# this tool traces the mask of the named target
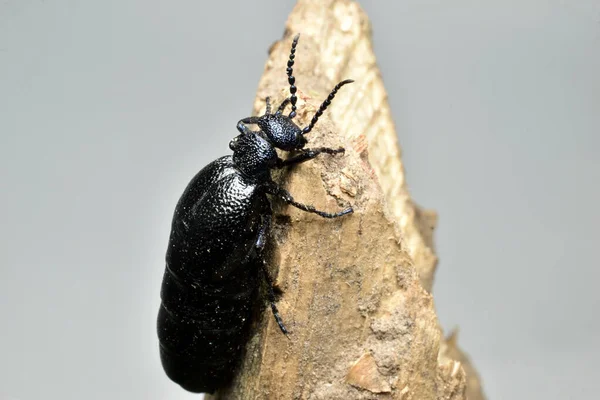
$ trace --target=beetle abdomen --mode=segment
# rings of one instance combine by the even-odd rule
[[[167,264],[161,292],[162,301],[158,317],[158,331],[161,360],[163,367],[169,378],[181,385],[184,389],[194,392],[213,392],[217,388],[223,386],[231,377],[244,346],[257,287],[256,268],[249,265],[239,269],[240,273],[228,281],[211,284],[197,282],[193,285],[187,285],[175,276]]]
[[[245,344],[255,298],[259,268],[255,246],[263,218],[270,217],[270,209],[265,194],[258,190],[256,184],[245,177],[232,167],[231,157],[222,157],[206,167],[192,179],[178,203],[174,215],[161,292],[162,301],[158,317],[158,331],[161,359],[166,375],[185,389],[194,392],[212,392],[226,383],[232,376]]]

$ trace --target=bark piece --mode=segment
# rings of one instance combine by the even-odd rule
[[[391,387],[388,379],[379,372],[376,362],[372,355],[370,353],[366,353],[358,359],[350,369],[346,377],[346,382],[356,387],[367,390],[374,393],[387,393],[391,391]]]
[[[300,0],[289,17],[284,38],[272,46],[258,90],[254,111],[263,114],[267,95],[276,105],[289,95],[285,70],[292,36],[301,32],[294,68],[299,99],[296,123],[305,126],[334,85],[342,79],[351,78],[356,82],[342,88],[313,131],[308,135],[309,147],[346,147],[344,156],[320,156],[278,177],[298,201],[312,204],[319,209],[333,211],[352,204],[355,210],[353,215],[331,221],[275,203],[274,250],[271,270],[284,294],[277,305],[291,333],[288,338],[281,334],[268,309],[263,312],[250,341],[239,373],[231,386],[218,392],[213,398],[230,400],[241,399],[413,399],[466,399],[467,379],[461,362],[466,360],[454,345],[450,346],[444,341],[430,293],[437,260],[433,247],[432,233],[437,218],[434,212],[421,210],[412,201],[407,190],[400,152],[384,89],[371,45],[369,21],[356,2],[348,0]],[[483,395],[475,390],[469,400],[483,399]]]
[[[479,375],[466,354],[459,348],[457,343],[458,339],[458,331],[454,330],[443,342],[440,351],[440,356],[443,358],[459,361],[461,363],[466,374],[467,382],[467,399],[472,400],[484,400],[483,391]]]

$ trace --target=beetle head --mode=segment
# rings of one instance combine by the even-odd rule
[[[265,115],[246,118],[239,121],[237,127],[241,134],[254,133],[246,127],[246,124],[255,124],[259,126],[261,135],[273,146],[285,151],[290,151],[303,149],[307,142],[305,135],[311,132],[321,116],[331,103],[337,92],[341,87],[354,81],[348,79],[340,82],[336,85],[321,105],[313,116],[309,124],[305,128],[301,128],[292,121],[297,114],[297,88],[295,85],[295,78],[293,75],[293,68],[296,48],[298,43],[299,35],[296,35],[293,40],[287,65],[286,73],[288,78],[290,97],[286,98],[277,109],[275,113],[271,113],[271,107],[270,98],[266,97],[266,108]],[[289,103],[291,106],[291,112],[287,115],[282,114]]]
[[[258,118],[257,124],[267,137],[274,147],[287,151],[301,149],[306,145],[307,141],[303,134],[302,129],[296,125],[290,117],[279,113],[273,114],[266,114]]]

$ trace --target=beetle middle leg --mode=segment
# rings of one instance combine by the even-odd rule
[[[284,160],[278,158],[277,168],[281,168],[292,165],[304,162],[312,159],[318,156],[319,154],[324,153],[332,155],[345,152],[344,148],[333,149],[331,148],[319,147],[321,148],[310,149],[306,149],[302,150],[297,154],[291,157]]]
[[[353,208],[349,207],[343,210],[336,213],[330,213],[318,210],[314,206],[300,203],[295,201],[290,193],[286,190],[280,187],[271,181],[267,187],[267,192],[278,197],[284,201],[284,202],[304,211],[313,213],[325,218],[336,218],[345,215],[353,213]]]

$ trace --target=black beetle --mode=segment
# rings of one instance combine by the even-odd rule
[[[304,149],[306,142],[304,135],[309,133],[341,87],[353,81],[345,80],[336,85],[316,113],[307,127],[301,128],[294,123],[297,99],[293,66],[299,35],[293,39],[287,70],[291,96],[283,101],[275,113],[271,113],[270,100],[266,98],[266,112],[262,116],[242,119],[236,126],[240,133],[229,145],[234,155],[221,157],[201,170],[188,185],[176,206],[166,258],[166,265],[161,291],[161,302],[157,324],[161,362],[168,377],[190,392],[212,392],[230,381],[245,344],[260,275],[265,280],[271,309],[282,333],[288,333],[277,311],[272,282],[266,267],[263,251],[270,231],[272,213],[268,194],[300,209],[327,218],[339,217],[353,212],[351,207],[336,213],[327,213],[295,201],[289,193],[272,181],[270,170],[308,161],[321,153],[334,154],[345,152],[343,148],[334,149],[326,148]],[[278,157],[275,148],[297,152],[285,160]],[[256,124],[261,129],[253,132],[245,124]],[[291,103],[291,113],[286,116],[282,111]]]

